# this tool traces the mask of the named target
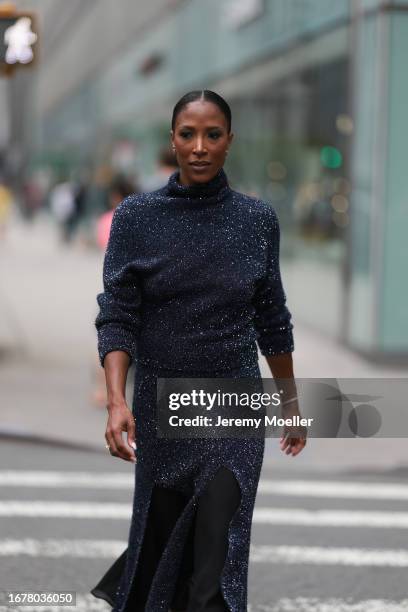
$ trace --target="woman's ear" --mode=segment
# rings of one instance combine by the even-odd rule
[[[228,145],[230,145],[234,137],[234,133],[232,131],[228,136]]]

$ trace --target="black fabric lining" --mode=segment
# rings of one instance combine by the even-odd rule
[[[240,487],[231,469],[222,465],[206,484],[198,498],[196,510],[187,536],[180,568],[171,606],[172,612],[197,612],[201,609],[206,612],[230,612],[221,590],[220,579],[227,555],[229,543],[229,526],[240,505],[242,497]],[[176,523],[190,499],[179,491],[171,488],[154,485],[152,492],[141,549],[136,571],[125,610],[127,612],[144,612],[153,579],[162,555]],[[193,578],[194,567],[200,567],[200,573]],[[218,581],[214,579],[218,573]]]

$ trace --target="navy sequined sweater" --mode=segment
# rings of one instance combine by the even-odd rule
[[[167,185],[153,192],[128,196],[115,210],[103,268],[104,291],[96,297],[100,309],[95,321],[98,334],[98,347],[101,366],[107,353],[114,350],[125,350],[133,360],[158,363],[171,369],[192,368],[202,370],[222,369],[240,365],[249,352],[257,355],[256,341],[262,354],[269,355],[292,352],[294,348],[291,318],[281,280],[279,264],[279,225],[276,213],[268,203],[232,190],[222,168],[214,178],[204,184],[185,186],[180,184],[178,171],[171,175]]]

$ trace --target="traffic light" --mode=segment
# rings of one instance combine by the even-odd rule
[[[36,24],[36,15],[32,12],[22,12],[15,9],[14,5],[8,3],[6,4],[0,4],[0,70],[2,74],[11,75],[17,67],[26,66],[33,66],[36,61],[36,51],[38,44],[38,36]]]

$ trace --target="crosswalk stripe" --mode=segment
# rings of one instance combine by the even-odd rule
[[[403,529],[408,528],[408,513],[401,512],[364,511],[342,510],[330,510],[320,509],[314,510],[290,508],[266,508],[261,507],[255,508],[253,519],[255,523],[264,524],[275,524],[312,526],[353,527],[382,528],[394,528]]]
[[[132,489],[134,486],[134,475],[120,472],[107,473],[93,472],[38,471],[0,470],[0,486],[4,486],[51,487],[70,487],[98,489]]]
[[[394,567],[393,568],[408,567],[408,549],[375,549],[343,547],[278,546],[260,545],[251,545],[250,554],[251,561],[257,563],[311,564],[328,565]],[[127,543],[121,540],[53,539],[38,540],[31,538],[24,539],[6,539],[0,540],[0,557],[13,556],[47,557],[54,558],[68,557],[81,558],[116,558],[127,548]]]
[[[301,525],[315,527],[331,526],[336,527],[353,527],[407,529],[408,525],[408,513],[404,512],[361,511],[345,510],[330,510],[320,509],[314,510],[291,508],[276,508],[256,507],[253,516],[253,523],[261,524]],[[23,501],[19,500],[0,501],[0,517],[45,517],[83,519],[106,519],[129,520],[131,516],[131,504],[120,503],[44,501],[38,500]]]
[[[259,494],[276,494],[294,496],[348,498],[398,500],[408,500],[408,485],[395,483],[379,483],[308,480],[281,480],[261,479],[258,488]],[[44,471],[0,470],[0,486],[55,487],[72,487],[92,489],[132,489],[134,485],[134,475],[120,472],[78,472]]]
[[[381,483],[352,482],[303,480],[299,481],[285,480],[277,480],[261,479],[258,488],[258,492],[262,494],[274,494],[294,496],[313,497],[345,498],[368,499],[401,500],[408,500],[408,485],[401,484]]]
[[[65,556],[85,558],[110,558],[119,556],[127,547],[126,541],[112,540],[62,539],[50,539],[38,540],[31,538],[24,539],[6,539],[0,540],[0,557],[27,555],[35,557],[63,557]]]
[[[353,566],[373,566],[398,567],[408,567],[408,549],[398,549],[394,550],[384,549],[364,549],[344,547],[320,547],[298,546],[278,546],[258,545],[251,548],[251,561],[255,562],[272,563],[301,564],[336,565]]]
[[[84,519],[130,519],[131,515],[131,508],[130,504],[118,503],[82,502],[77,501],[73,502],[37,501],[32,500],[26,501],[16,501],[13,500],[0,502],[0,517],[10,516],[15,517],[21,516],[28,517],[46,517]]]
[[[406,612],[408,609],[408,598],[400,601],[382,599],[371,599],[355,601],[353,602],[348,599],[332,598],[312,598],[298,597],[296,598],[282,598],[274,604],[270,605],[248,605],[248,612]]]

